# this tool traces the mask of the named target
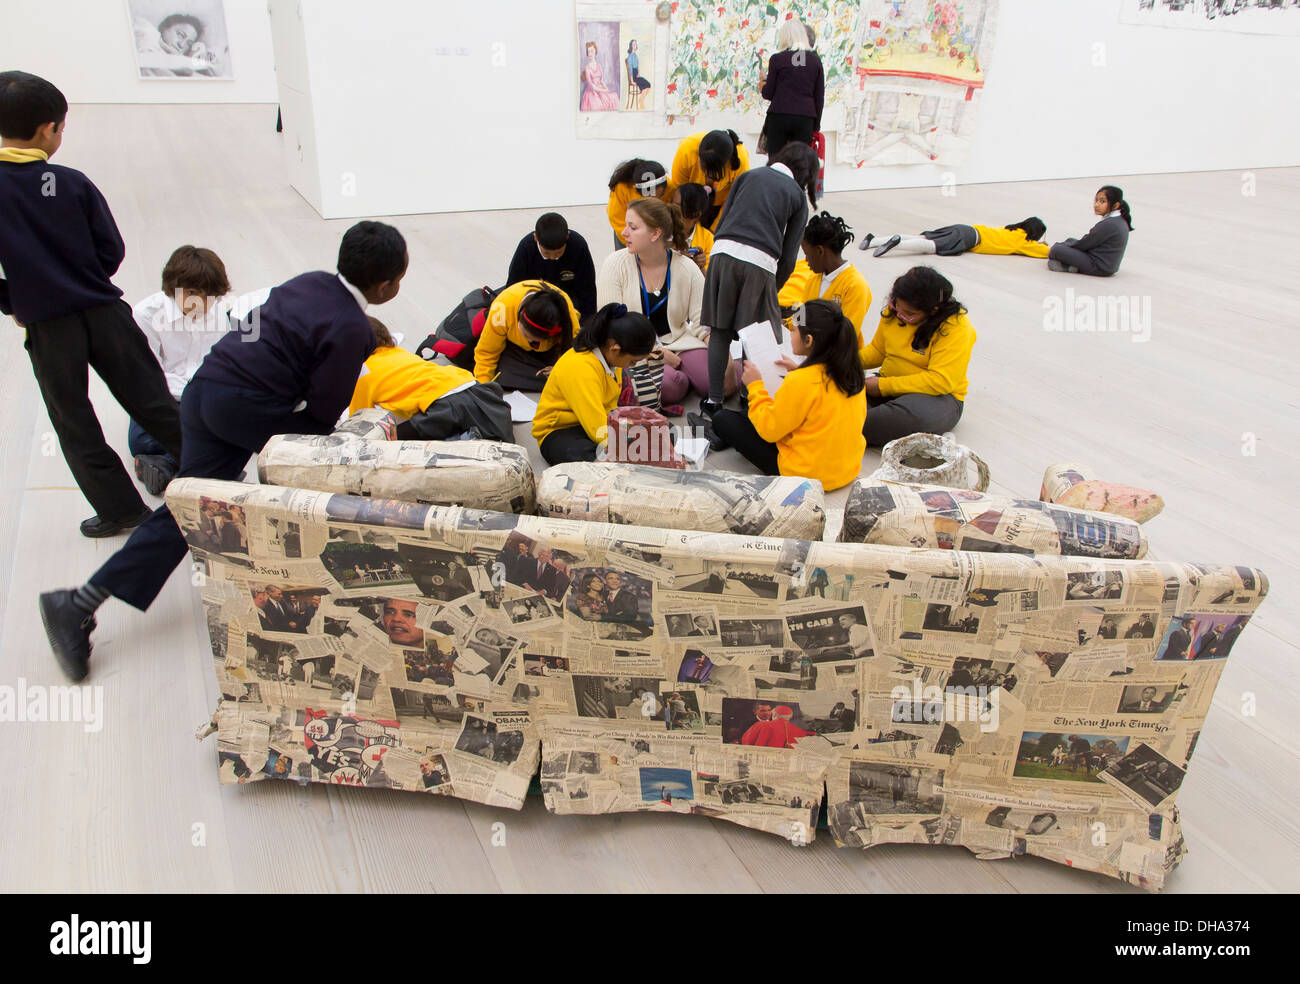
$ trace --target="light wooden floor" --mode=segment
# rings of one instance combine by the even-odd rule
[[[1283,508],[1300,486],[1295,228],[1300,224],[1300,169],[1259,171],[1255,197],[1242,196],[1242,175],[1224,172],[960,187],[952,198],[935,189],[834,194],[824,204],[862,233],[914,232],[953,222],[1003,224],[1037,213],[1054,240],[1085,231],[1096,186],[1118,182],[1133,205],[1136,229],[1120,276],[1106,281],[1048,273],[1041,261],[970,255],[931,261],[953,281],[979,333],[965,418],[957,434],[991,464],[994,490],[1036,497],[1045,465],[1068,458],[1091,463],[1102,477],[1157,489],[1168,508],[1147,527],[1157,558],[1258,565],[1271,577],[1272,594],[1233,652],[1179,801],[1190,854],[1168,885],[1169,892],[1300,890],[1300,742],[1294,525]],[[146,617],[112,601],[101,610],[92,683],[103,687],[106,724],[96,735],[75,724],[0,724],[0,760],[6,763],[7,794],[0,801],[0,891],[622,891],[1130,892],[1118,883],[1033,859],[982,863],[957,848],[887,847],[864,853],[837,849],[825,838],[806,848],[705,818],[630,816],[557,819],[532,800],[521,814],[431,797],[283,784],[219,787],[213,745],[192,740],[217,698],[198,593],[178,574]],[[346,221],[324,222],[283,182],[274,107],[80,106],[73,109],[60,162],[87,171],[105,192],[129,247],[118,282],[131,300],[155,289],[165,256],[184,241],[212,247],[224,257],[237,290],[269,285],[308,269],[331,269]],[[90,513],[55,446],[16,328],[3,319],[11,353],[0,365],[0,586],[0,685],[62,683],[36,615],[39,591],[79,583],[123,541],[84,540],[75,524]],[[501,283],[513,247],[540,211],[403,217],[395,221],[410,243],[411,268],[399,298],[376,313],[414,342],[475,285]],[[1050,334],[1043,329],[1044,299],[1067,290],[1151,298],[1151,341],[1135,344],[1127,334]],[[868,328],[890,283],[913,261],[851,252],[876,293]],[[603,205],[563,209],[600,261],[610,248]],[[126,417],[95,378],[91,386],[109,441],[126,455]],[[492,824],[505,822],[505,845],[494,847]],[[730,451],[713,459],[718,467],[740,467]],[[1242,455],[1246,434],[1256,435],[1257,454]],[[1246,694],[1255,695],[1256,714],[1242,716]]]

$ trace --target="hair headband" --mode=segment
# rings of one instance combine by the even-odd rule
[[[656,187],[667,182],[668,178],[666,173],[654,179],[647,179],[637,183],[634,186],[638,192],[644,197],[650,197]]]
[[[560,334],[562,330],[561,326],[557,324],[549,327],[545,327],[534,321],[524,312],[520,310],[520,317],[532,328],[537,332],[545,335],[552,336]]]

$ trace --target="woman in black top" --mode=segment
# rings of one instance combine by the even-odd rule
[[[777,153],[787,142],[811,143],[813,134],[820,129],[824,98],[824,72],[819,57],[811,48],[806,27],[796,19],[789,19],[782,24],[777,37],[779,51],[771,57],[763,82],[762,97],[771,102],[763,129],[769,158]]]

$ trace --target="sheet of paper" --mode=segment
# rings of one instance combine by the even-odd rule
[[[513,423],[532,422],[537,408],[537,403],[529,397],[518,391],[509,391],[505,398],[511,409],[511,419]]]
[[[710,450],[707,438],[701,437],[679,438],[674,446],[679,455],[694,469],[698,469],[702,467],[705,458]]]
[[[770,395],[778,389],[788,371],[777,366],[776,361],[783,356],[793,358],[789,335],[783,332],[783,341],[778,343],[775,339],[769,322],[761,322],[748,326],[739,332],[744,349],[746,360],[754,362]]]

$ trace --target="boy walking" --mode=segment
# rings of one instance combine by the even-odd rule
[[[88,393],[88,368],[93,367],[121,406],[172,455],[180,458],[181,434],[177,403],[168,390],[164,376],[119,289],[110,281],[124,258],[124,245],[104,197],[83,173],[48,162],[61,145],[67,111],[66,98],[50,82],[25,72],[0,72],[0,248],[0,309],[26,329],[26,348],[51,421],[70,470],[96,515],[81,523],[81,532],[88,537],[107,537],[139,525],[150,513],[117,454],[107,445]]]
[[[231,332],[215,344],[182,394],[181,411],[184,441],[178,476],[234,480],[250,458],[275,434],[329,434],[348,402],[363,364],[375,348],[375,337],[364,310],[370,304],[381,304],[397,296],[409,260],[404,239],[393,226],[364,220],[345,232],[338,256],[338,273],[316,272],[302,274],[273,289],[260,309],[258,333]],[[70,680],[78,681],[87,676],[95,609],[112,595],[142,611],[147,610],[189,548],[165,503],[154,512],[82,588],[43,593],[39,608],[53,653]]]

